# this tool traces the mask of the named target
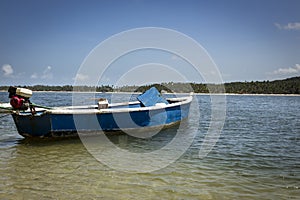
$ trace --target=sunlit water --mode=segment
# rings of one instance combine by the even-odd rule
[[[11,116],[0,115],[0,199],[300,199],[300,96],[227,96],[227,117],[221,136],[212,151],[203,159],[199,159],[199,151],[210,122],[210,97],[206,95],[198,95],[199,109],[201,114],[199,127],[194,127],[198,130],[192,144],[185,154],[167,167],[150,173],[127,173],[120,171],[116,171],[96,160],[85,148],[80,139],[54,140],[27,140],[18,135]],[[165,130],[153,139],[135,139],[126,135],[118,135],[110,136],[110,140],[117,145],[133,152],[144,152],[159,148],[168,143],[176,133],[176,127]],[[35,103],[50,106],[67,105],[72,103],[72,93],[35,93],[31,100]],[[7,102],[7,93],[0,93],[0,102]],[[188,126],[193,126],[193,114],[187,122]],[[96,94],[100,96],[110,97],[108,94]],[[119,94],[116,98],[124,99],[123,95]],[[83,98],[84,101],[93,101]]]

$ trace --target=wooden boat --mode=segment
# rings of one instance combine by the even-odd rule
[[[64,137],[77,135],[78,132],[93,132],[102,131],[109,132],[114,131],[138,129],[143,130],[148,128],[169,126],[175,124],[188,117],[189,110],[192,99],[192,96],[164,99],[154,86],[144,93],[138,96],[136,101],[121,103],[115,103],[109,104],[107,100],[101,99],[97,105],[87,106],[77,106],[59,107],[47,108],[32,104],[29,100],[30,95],[20,93],[16,93],[14,88],[10,95],[11,101],[15,95],[20,97],[25,96],[23,102],[28,103],[23,110],[13,107],[16,106],[12,102],[10,108],[6,103],[6,107],[0,106],[3,109],[11,113],[19,134],[25,137]]]

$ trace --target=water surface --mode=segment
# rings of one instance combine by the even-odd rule
[[[198,129],[194,141],[185,154],[166,168],[150,173],[127,173],[113,170],[95,159],[85,148],[80,139],[54,140],[28,140],[19,136],[10,116],[0,115],[0,199],[299,199],[300,193],[300,96],[227,96],[227,116],[222,134],[213,150],[203,160],[197,156],[210,122],[210,97],[206,95],[197,95],[201,115],[199,127],[191,127]],[[120,147],[135,152],[152,151],[168,143],[175,136],[176,126],[163,132],[152,139],[135,139],[126,135],[118,135],[110,136],[110,140]],[[48,106],[69,105],[72,101],[72,93],[40,93],[34,93],[32,99],[34,103]],[[7,102],[7,93],[0,93],[0,102]],[[188,121],[188,126],[193,126],[193,115]],[[100,96],[109,98],[109,94],[96,94]],[[118,94],[117,99],[124,99],[123,94]],[[83,98],[83,102],[92,100]],[[189,128],[186,129],[188,135]]]

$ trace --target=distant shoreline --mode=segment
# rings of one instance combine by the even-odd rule
[[[194,93],[192,94],[199,95],[205,95],[203,96],[212,95],[217,95],[234,96],[297,96],[295,97],[300,96],[300,94],[251,94],[245,93],[241,94],[237,93]],[[82,91],[33,91],[33,93],[74,93],[89,93],[106,94],[140,94],[143,92],[104,92]],[[162,93],[164,94],[173,94],[186,95],[190,95],[190,93],[184,93],[186,92],[180,93],[169,93]],[[8,91],[2,90],[0,90],[0,92],[6,92]]]
[[[133,85],[127,86],[123,86],[115,87],[112,85],[87,86],[85,85],[75,86],[71,85],[55,86],[44,85],[22,86],[17,86],[27,88],[33,91],[50,92],[63,92],[84,91],[82,92],[91,91],[101,92],[128,93],[133,93],[130,91],[135,91],[136,93],[145,91],[152,87],[156,87],[160,92],[165,93],[176,93],[181,94],[188,93],[192,91],[196,94],[217,94],[219,93],[229,95],[261,95],[280,96],[284,95],[295,96],[300,96],[300,76],[281,80],[267,81],[235,82],[219,84],[207,83],[193,83],[181,82],[155,83],[147,85],[137,86]],[[0,86],[0,91],[6,91],[10,86]]]

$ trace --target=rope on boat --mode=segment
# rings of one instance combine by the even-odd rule
[[[39,108],[49,109],[53,109],[53,108],[45,106],[39,105],[32,103],[30,104],[33,106]]]
[[[4,107],[0,106],[0,110],[3,109],[1,110],[13,111],[13,109],[12,108]],[[1,113],[1,112],[0,111],[0,113]]]
[[[17,111],[16,110],[10,107],[6,107],[0,106],[0,114],[3,113],[8,113],[6,112],[12,113],[13,111]],[[48,110],[53,109],[53,108],[45,106],[43,106],[31,103],[31,106],[38,108],[43,108]]]

